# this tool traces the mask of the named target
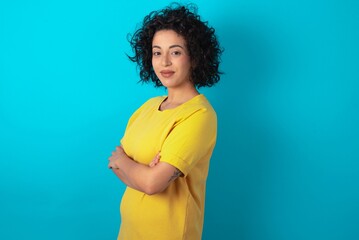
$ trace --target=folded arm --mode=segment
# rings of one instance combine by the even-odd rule
[[[165,190],[169,185],[173,181],[177,178],[183,174],[178,170],[178,169],[171,165],[167,163],[163,162],[159,162],[159,156],[156,156],[153,161],[149,166],[138,163],[126,155],[126,154],[121,146],[116,148],[109,160],[110,161],[108,167],[128,186],[137,190],[145,193],[151,195],[159,193]]]

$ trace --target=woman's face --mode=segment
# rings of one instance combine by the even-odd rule
[[[157,76],[163,85],[164,86],[169,89],[173,89],[180,88],[184,86],[193,85],[193,84],[190,80],[190,74],[191,64],[189,54],[186,45],[185,39],[172,30],[161,30],[156,32],[153,38],[152,45],[152,65],[155,72]]]

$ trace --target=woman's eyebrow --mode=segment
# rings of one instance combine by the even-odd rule
[[[173,48],[178,47],[184,49],[181,45],[172,45],[168,48]]]
[[[176,45],[172,45],[168,48],[173,48],[178,47],[183,49],[185,48],[180,45],[174,44]],[[155,46],[152,46],[152,48],[157,48],[161,49],[161,47],[157,45],[153,45]]]

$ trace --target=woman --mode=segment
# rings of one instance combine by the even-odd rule
[[[109,160],[109,167],[127,186],[121,202],[121,226],[118,239],[135,240],[166,240],[187,239],[192,240],[201,239],[203,225],[204,211],[205,190],[210,158],[216,142],[217,119],[215,112],[205,96],[199,93],[197,89],[205,86],[210,87],[219,81],[219,58],[222,51],[214,33],[214,29],[206,25],[196,13],[196,8],[192,6],[186,7],[176,4],[159,11],[151,13],[144,18],[143,26],[135,32],[130,42],[136,55],[129,58],[139,65],[141,81],[148,82],[152,81],[156,86],[164,86],[167,90],[167,96],[151,98],[140,107],[130,118],[120,146],[116,148]]]

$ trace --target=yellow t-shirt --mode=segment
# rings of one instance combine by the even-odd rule
[[[204,95],[200,94],[176,108],[160,111],[159,107],[166,97],[156,97],[149,100],[145,103],[131,116],[121,143],[127,155],[139,163],[148,165],[157,153],[162,152],[160,161],[169,163],[181,171],[184,175],[171,183],[165,191],[151,196],[128,187],[123,195],[121,205],[121,225],[118,240],[197,240],[201,239],[203,224],[204,212],[205,190],[210,158],[216,142],[217,126],[216,113]]]

